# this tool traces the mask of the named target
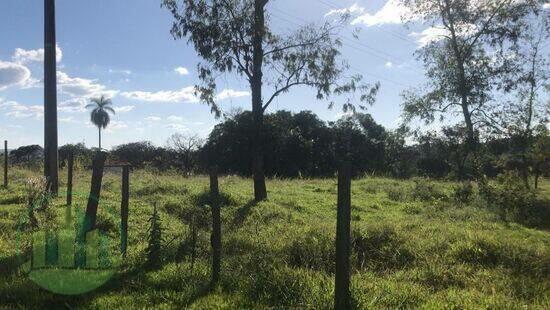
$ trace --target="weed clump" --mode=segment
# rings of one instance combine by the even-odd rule
[[[382,272],[405,267],[413,263],[415,257],[413,253],[404,246],[404,241],[396,232],[393,227],[384,225],[382,226],[372,226],[365,229],[354,228],[352,232],[353,265],[359,269],[368,269],[377,272]]]
[[[446,196],[441,190],[437,189],[434,183],[426,179],[418,178],[414,180],[415,185],[412,190],[412,198],[416,200],[425,201],[429,201],[438,200],[446,198]]]
[[[335,240],[328,234],[318,230],[312,230],[302,234],[292,242],[291,242],[286,251],[288,254],[288,262],[291,266],[307,268],[320,271],[324,271],[330,273],[334,272],[335,264]]]
[[[162,237],[162,230],[161,221],[157,206],[158,205],[154,204],[153,212],[149,220],[150,225],[148,231],[148,245],[146,249],[147,257],[147,267],[152,269],[159,268],[162,262],[162,257],[161,253],[163,240]]]
[[[400,202],[405,201],[407,197],[407,193],[400,187],[394,186],[392,186],[388,189],[387,194],[389,199],[393,201]]]

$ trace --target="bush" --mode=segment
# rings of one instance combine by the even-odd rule
[[[397,234],[393,228],[388,226],[372,226],[366,229],[362,229],[354,228],[352,233],[353,264],[357,269],[362,269],[366,268],[375,271],[385,271],[406,266],[412,263],[415,258],[411,251],[404,247],[404,242]]]
[[[399,202],[404,201],[406,200],[407,194],[401,187],[393,186],[389,188],[387,192],[388,197],[390,200]]]
[[[469,203],[471,200],[474,194],[473,187],[471,183],[472,182],[465,182],[455,187],[454,188],[453,196],[454,200],[460,203]]]
[[[446,198],[446,195],[435,187],[434,183],[426,179],[418,178],[414,180],[415,185],[412,191],[412,195],[413,199],[423,201],[429,201]]]
[[[289,245],[286,251],[288,254],[288,261],[291,266],[301,267],[323,271],[330,273],[334,272],[335,266],[335,240],[328,234],[321,231],[313,230],[315,231],[308,231],[301,235]]]
[[[503,221],[513,221],[530,226],[544,227],[548,227],[550,222],[550,204],[547,199],[537,197],[537,191],[525,187],[519,176],[514,172],[508,172],[498,176],[496,185],[491,185],[486,181],[480,182],[480,194],[489,206],[495,209],[498,213]]]

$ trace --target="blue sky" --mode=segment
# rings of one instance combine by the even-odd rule
[[[58,83],[59,127],[59,144],[82,142],[89,146],[97,145],[97,130],[89,122],[89,114],[82,108],[91,97],[102,93],[111,96],[118,112],[104,137],[104,145],[108,147],[132,141],[148,140],[162,146],[170,135],[177,132],[206,136],[217,122],[208,108],[192,97],[192,88],[197,81],[195,68],[199,60],[192,47],[184,41],[174,41],[169,32],[173,20],[168,11],[161,8],[159,0],[97,0],[57,0]],[[343,54],[352,67],[352,71],[362,73],[368,81],[380,81],[382,86],[375,105],[369,111],[377,121],[387,127],[395,127],[400,113],[400,92],[409,86],[415,86],[423,81],[422,68],[414,59],[413,52],[423,41],[430,37],[430,28],[414,24],[406,29],[399,19],[399,9],[392,0],[272,0],[268,7],[271,17],[269,21],[276,31],[287,32],[309,21],[322,21],[332,16],[329,11],[346,8],[353,14],[354,19],[349,31],[344,33]],[[42,120],[43,89],[41,85],[43,58],[43,1],[1,0],[0,6],[0,140],[8,139],[11,147],[32,144],[42,144],[43,127]],[[281,96],[270,108],[270,113],[276,109],[301,110],[312,110],[325,120],[335,120],[341,115],[339,110],[327,110],[327,102],[317,101],[312,90],[301,87]],[[239,107],[250,109],[247,83],[229,75],[219,81],[220,106],[226,111]],[[361,29],[358,39],[353,39],[350,31],[354,28]]]

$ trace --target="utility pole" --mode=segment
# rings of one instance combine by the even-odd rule
[[[55,0],[44,0],[45,27],[44,28],[44,40],[45,44],[44,49],[45,53],[44,66],[44,175],[47,179],[49,192],[57,194],[59,185],[58,178],[58,141],[57,118],[57,91],[56,68],[56,38],[55,15]]]

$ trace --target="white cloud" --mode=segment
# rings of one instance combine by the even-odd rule
[[[23,118],[34,117],[40,119],[43,115],[43,106],[39,105],[24,105],[19,103],[15,101],[2,101],[0,98],[0,111],[4,111],[5,115],[10,117],[19,118]]]
[[[424,29],[421,33],[414,32],[408,35],[415,38],[416,38],[419,47],[424,47],[430,43],[435,42],[441,40],[450,35],[449,31],[441,26],[435,26]],[[459,28],[459,32],[456,34],[459,36],[468,36],[474,34],[478,28],[475,25],[469,24]]]
[[[82,78],[72,78],[67,74],[61,71],[57,71],[57,78],[59,89],[64,94],[68,94],[74,97],[84,97],[87,99],[97,96],[104,95],[108,97],[114,97],[119,92],[115,90],[110,90],[105,86],[97,82],[97,80],[94,80]]]
[[[368,27],[373,26],[388,24],[400,24],[406,21],[411,21],[415,19],[411,15],[410,10],[401,4],[399,0],[388,0],[380,10],[373,14],[365,13],[355,18],[352,22],[352,24],[363,24]]]
[[[76,123],[76,121],[72,118],[74,117],[60,117],[57,119],[61,122],[68,123]]]
[[[176,67],[174,71],[179,74],[182,75],[189,75],[189,70],[187,68],[183,67]]]
[[[130,70],[111,69],[109,69],[108,72],[112,74],[118,74],[131,75],[132,73],[132,71]]]
[[[116,113],[122,113],[129,112],[133,110],[134,110],[135,106],[131,105],[127,106],[122,106],[116,107],[115,105],[114,109]]]
[[[393,63],[391,61],[387,61],[385,64],[385,67],[390,68],[394,67],[393,66]]]
[[[82,112],[86,111],[85,107],[88,103],[88,99],[82,97],[80,98],[74,98],[60,102],[58,105],[58,111],[69,112]]]
[[[0,90],[14,85],[24,85],[30,79],[31,75],[30,70],[26,67],[22,65],[17,63],[7,62],[0,61]]]
[[[156,116],[148,116],[150,117],[146,117],[145,120],[147,121],[154,122],[161,121],[161,118]]]
[[[543,9],[550,9],[550,3],[546,3],[544,4],[543,5]]]
[[[189,86],[191,87],[186,87],[178,91],[168,91],[148,92],[144,91],[122,92],[121,95],[126,98],[148,102],[161,102],[178,103],[182,102],[186,103],[199,102],[198,98],[194,94],[194,86]]]
[[[35,50],[27,50],[19,48],[16,48],[15,52],[12,58],[14,62],[22,64],[33,62],[43,62],[45,53],[43,48]],[[61,62],[63,55],[63,53],[60,47],[56,44],[56,61]]]
[[[356,14],[362,14],[365,10],[365,8],[361,7],[356,3],[349,7],[350,8],[336,9],[330,10],[329,12],[325,14],[325,17],[328,17],[334,15]]]
[[[183,118],[181,117],[176,116],[172,115],[168,117],[167,120],[174,122],[179,122],[183,121]]]
[[[144,91],[122,92],[121,95],[126,98],[148,102],[184,103],[195,103],[199,102],[199,98],[195,94],[195,89],[193,86],[189,86],[177,91],[166,91],[150,92]],[[217,95],[215,99],[220,101],[225,99],[249,96],[249,93],[245,91],[238,91],[230,89],[224,89]]]
[[[111,133],[118,130],[129,128],[129,127],[126,123],[122,121],[112,120],[109,124],[105,131],[109,133]]]
[[[251,94],[249,92],[245,91],[238,91],[230,89],[224,89],[216,96],[216,100],[223,100],[231,98],[247,97]]]
[[[187,131],[188,129],[185,125],[176,123],[174,123],[166,125],[166,128],[175,130],[180,131]]]

